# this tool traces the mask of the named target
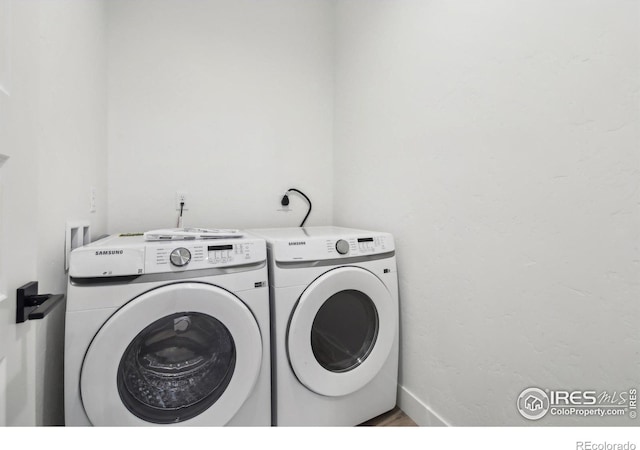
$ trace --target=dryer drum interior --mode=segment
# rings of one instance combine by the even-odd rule
[[[129,345],[122,356],[118,369],[118,392],[123,403],[131,413],[146,421],[159,424],[181,422],[197,416],[215,403],[225,390],[233,375],[236,358],[235,345],[232,335],[222,322],[211,316],[195,312],[181,312],[158,319],[140,332]]]

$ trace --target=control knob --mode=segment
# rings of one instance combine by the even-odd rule
[[[186,265],[190,262],[191,258],[191,254],[189,250],[181,247],[182,248],[177,248],[172,251],[170,255],[170,260],[173,265],[178,267],[182,267]]]
[[[344,255],[348,253],[350,248],[349,243],[345,240],[341,239],[336,242],[335,247],[338,253],[342,255]]]

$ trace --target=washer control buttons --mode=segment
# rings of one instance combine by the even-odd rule
[[[173,265],[178,267],[182,267],[186,265],[190,262],[191,258],[191,254],[189,250],[185,248],[177,248],[172,251],[170,255],[170,260]]]
[[[348,254],[350,246],[348,242],[345,240],[341,239],[336,242],[335,247],[338,253],[342,255]]]

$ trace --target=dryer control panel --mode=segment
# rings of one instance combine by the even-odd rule
[[[308,227],[295,229],[275,229],[251,230],[258,236],[265,237],[276,261],[281,262],[317,261],[369,256],[393,252],[395,248],[393,236],[389,233],[333,227]]]
[[[374,235],[365,237],[347,237],[344,239],[325,239],[326,247],[328,255],[338,256],[362,256],[389,252],[394,250],[393,242],[388,242],[387,236],[383,235]]]

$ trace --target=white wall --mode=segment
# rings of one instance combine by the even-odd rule
[[[306,205],[300,198],[292,197],[293,213],[278,212],[279,199],[288,187],[297,187],[311,197],[314,207],[307,224],[327,224],[332,221],[333,31],[332,2],[321,0],[275,0],[271,1],[237,0],[188,1],[180,0],[116,0],[108,2],[108,52],[109,232],[140,231],[176,225],[175,194],[178,189],[188,192],[184,226],[226,227],[297,226],[305,213]]]
[[[107,117],[106,86],[106,10],[104,0],[56,0],[41,2],[40,19],[39,119],[38,168],[39,193],[38,250],[38,270],[43,288],[59,292],[66,289],[63,246],[66,220],[90,220],[94,237],[106,233],[107,200],[107,143],[106,123]],[[96,213],[90,213],[90,188],[95,186],[97,194]]]
[[[64,251],[65,222],[70,219],[90,220],[94,234],[105,233],[106,224],[106,45],[104,4],[102,0],[47,0],[28,2],[12,1],[12,42],[10,100],[7,104],[10,134],[0,151],[11,156],[2,170],[3,195],[2,226],[2,286],[6,286],[9,297],[2,309],[0,328],[12,339],[2,341],[7,363],[7,381],[6,418],[9,425],[42,425],[61,424],[63,420],[62,387],[63,368],[64,308],[60,306],[44,320],[15,325],[15,288],[31,280],[40,281],[40,292],[65,293]],[[89,214],[89,192],[92,185],[98,192],[97,213]]]
[[[414,418],[425,425],[434,419],[433,412],[452,425],[529,425],[515,410],[516,397],[525,388],[626,390],[638,384],[640,337],[636,318],[640,317],[640,232],[639,71],[638,2],[629,1],[598,2],[508,1],[343,0],[337,3],[337,41],[334,215],[336,224],[390,231],[396,235],[401,295],[401,406],[413,410]],[[545,418],[537,424],[630,425],[630,419]]]
[[[89,220],[94,237],[106,233],[107,194],[106,183],[107,150],[106,47],[106,9],[103,0],[58,0],[40,2],[40,43],[38,160],[38,276],[41,292],[66,292],[67,277],[64,268],[64,250],[65,225],[68,220]],[[63,424],[63,390],[64,308],[60,307],[38,326],[36,383],[37,401],[37,424],[50,425]],[[96,212],[90,213],[90,190],[93,186],[96,190]]]

